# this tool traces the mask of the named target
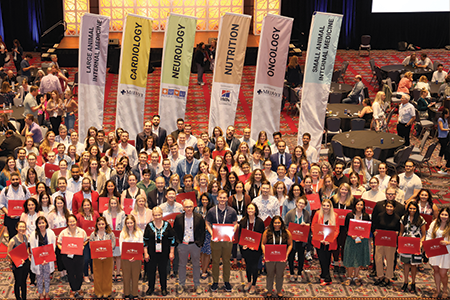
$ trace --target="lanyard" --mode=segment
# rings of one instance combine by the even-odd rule
[[[218,213],[218,204],[216,207],[216,217],[217,223],[221,223],[219,222]],[[225,210],[225,211],[222,224],[225,224],[226,217],[227,211],[226,207]]]
[[[236,205],[237,203],[237,214],[239,215],[243,215],[244,201],[245,200],[238,201],[240,200],[235,199],[237,200]],[[238,204],[241,203],[241,205]]]
[[[298,212],[296,211],[295,219],[295,223],[300,224],[302,223],[303,219],[303,213],[299,216],[298,217]]]
[[[255,219],[253,223],[252,224],[252,230],[250,231],[254,231],[256,219],[256,216]],[[249,225],[250,223],[249,218],[247,218],[247,230],[249,230]]]
[[[281,245],[282,239],[282,235],[280,230],[280,236],[279,245]],[[275,245],[276,244],[275,241],[275,235],[273,232],[273,244]]]
[[[191,174],[192,169],[194,164],[194,162],[193,160],[189,170],[188,172],[187,165],[187,158],[185,161],[185,166],[186,174]]]

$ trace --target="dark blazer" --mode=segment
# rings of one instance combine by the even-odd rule
[[[146,132],[141,132],[137,134],[135,142],[135,147],[138,154],[144,146],[145,141],[147,138],[149,136],[144,133]],[[154,138],[155,142],[157,138],[156,136],[157,135],[151,134]]]
[[[228,144],[229,147],[233,154],[234,155],[235,155],[237,150],[238,150],[240,143],[239,139],[238,139],[235,137],[233,137],[230,144]],[[225,139],[227,139],[226,137],[225,135]]]
[[[157,206],[157,189],[155,189],[151,191],[147,194],[147,198],[148,208],[151,209],[152,209]],[[164,193],[163,203],[167,201],[166,197],[166,190],[164,187],[164,190],[163,195]]]
[[[372,178],[375,175],[379,174],[378,169],[378,168],[381,163],[381,161],[376,159],[372,159],[373,161],[373,167],[371,171],[372,172],[369,172]],[[368,166],[367,165],[366,168],[368,172],[369,170]],[[364,158],[364,162],[365,164],[365,160]]]
[[[270,156],[270,159],[272,163],[272,169],[275,173],[276,172],[279,165],[279,153],[275,153]],[[292,155],[288,153],[285,152],[284,154],[285,158],[285,165],[287,170],[292,162]]]
[[[205,239],[205,235],[206,231],[205,222],[201,214],[193,212],[194,224],[194,242],[198,247],[202,247]],[[174,222],[173,228],[175,232],[175,240],[177,244],[182,244],[184,236],[185,217],[185,213],[180,213],[182,214],[177,215]]]
[[[155,140],[156,145],[161,149],[165,141],[167,136],[167,132],[166,129],[165,129],[160,126],[158,128],[158,135]]]
[[[137,178],[137,180],[138,182],[142,180],[142,178],[140,178],[139,164],[137,165],[131,169],[131,171]],[[156,172],[154,168],[147,163],[147,167],[150,171],[151,172],[150,179],[153,181],[155,181],[156,177]]]
[[[105,141],[103,146],[103,150],[102,153],[107,153],[105,152],[111,148],[111,147],[109,143]]]
[[[265,232],[265,227],[264,222],[261,218],[257,217],[256,216],[253,231],[263,234],[264,230]],[[238,229],[239,233],[239,239],[241,234],[242,229],[247,229],[247,217],[245,217],[241,219],[242,220],[238,223],[239,225]],[[243,250],[241,245],[241,251],[245,253],[250,255],[253,254],[259,254],[259,256],[262,252],[261,245],[258,250],[258,251],[251,250],[249,249]]]

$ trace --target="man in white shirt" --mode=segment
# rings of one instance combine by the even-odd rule
[[[70,134],[71,144],[74,145],[76,148],[76,154],[80,156],[85,151],[85,147],[84,144],[79,142],[79,137],[77,132],[75,131],[74,131]]]
[[[45,173],[46,166],[49,165],[58,165],[58,163],[56,163],[56,156],[55,152],[51,151],[47,154],[47,158],[48,160],[47,162],[43,164],[44,172]],[[51,176],[49,179],[46,175],[46,179],[45,182],[47,186],[50,186],[51,182]]]
[[[67,134],[68,133],[67,128],[65,125],[61,124],[59,127],[59,135],[55,137],[55,140],[57,143],[64,144],[67,149],[71,144],[72,144],[71,139]]]
[[[262,154],[262,150],[260,148],[254,147],[253,150],[252,158],[249,163],[251,171],[255,171],[253,170],[259,169],[263,170],[264,169],[263,162],[261,159]]]
[[[415,67],[418,60],[415,52],[413,52],[403,60],[402,64],[405,66],[410,66]]]
[[[26,152],[25,148],[20,148],[17,154],[16,165],[20,172],[27,167],[28,167],[28,163],[26,159]]]
[[[441,83],[445,82],[445,78],[447,77],[448,73],[444,71],[443,70],[443,66],[442,64],[438,64],[437,70],[433,73],[432,80],[432,82],[436,82]]]
[[[242,142],[246,142],[249,148],[249,151],[252,151],[253,148],[256,143],[256,141],[251,138],[251,129],[248,127],[246,127],[243,132],[243,138],[242,136],[239,140],[242,144]]]
[[[150,166],[155,170],[156,174],[158,174],[162,172],[163,170],[162,166],[159,162],[159,154],[155,151],[151,153],[150,156],[151,161]]]
[[[180,132],[178,136],[178,140],[177,141],[178,145],[178,149],[179,155],[184,156],[185,156],[185,150],[187,146],[186,141],[186,133],[184,132]]]
[[[416,119],[415,114],[415,109],[413,105],[409,101],[411,96],[404,94],[401,99],[401,104],[399,107],[399,113],[397,127],[397,131],[399,136],[403,137],[405,140],[404,146],[410,146],[410,133],[412,126]]]
[[[409,160],[405,164],[405,172],[399,175],[399,188],[405,192],[405,203],[407,203],[415,198],[419,192],[422,188],[422,184],[421,180],[414,172],[414,163]]]
[[[137,152],[135,147],[128,143],[129,138],[129,134],[127,131],[123,131],[121,135],[121,142],[119,145],[119,149],[120,149],[124,150],[127,154],[129,161],[129,165],[132,167],[136,166],[138,159]]]
[[[173,143],[170,148],[170,152],[169,157],[171,165],[170,170],[174,173],[176,172],[178,164],[181,160],[185,158],[184,156],[180,155],[179,156],[178,145],[177,143]]]
[[[72,177],[67,181],[67,190],[73,193],[74,194],[80,191],[81,189],[83,177],[81,176],[80,175],[80,169],[79,165],[76,164],[72,166],[71,173]]]
[[[317,150],[314,148],[312,146],[311,148],[309,142],[310,144],[311,137],[310,133],[304,133],[302,137],[303,147],[306,153],[306,155],[307,159],[310,164],[317,162],[318,162],[318,157],[317,159],[318,154]]]
[[[279,181],[283,182],[285,185],[288,192],[293,183],[291,179],[287,177],[286,176],[287,170],[285,165],[279,165],[277,168],[277,177],[273,178],[270,180],[270,184],[273,186]]]
[[[433,69],[433,65],[432,61],[428,58],[426,53],[421,53],[421,59],[417,62],[416,66],[420,68],[422,68]]]
[[[51,196],[54,200],[56,196],[61,196],[65,199],[67,208],[71,213],[76,214],[79,212],[72,212],[73,202],[72,204],[74,192],[73,194],[72,192],[67,190],[67,180],[65,177],[62,177],[58,178],[58,189],[60,189]]]
[[[167,201],[158,206],[163,210],[163,216],[165,216],[171,213],[182,213],[183,211],[183,205],[175,201],[176,199],[176,191],[172,188],[168,188],[166,193],[166,197]]]
[[[278,148],[277,146],[278,142],[282,140],[282,136],[281,132],[275,132],[274,134],[273,132],[273,137],[274,143],[270,146],[272,155],[273,154],[278,153]],[[286,144],[285,149],[285,153],[290,153],[289,150],[288,146]]]
[[[28,171],[29,168],[33,168],[36,172],[37,174],[37,178],[36,180],[40,182],[45,182],[46,180],[44,168],[36,164],[37,157],[36,154],[32,152],[28,154],[27,159],[28,166],[21,170],[21,181],[24,182],[26,181],[26,175]]]
[[[197,143],[197,139],[196,137],[192,135],[192,129],[191,124],[185,124],[185,131],[184,129],[185,137],[185,141],[186,147],[192,146],[191,147],[195,148],[195,147]]]
[[[270,195],[270,191],[271,187],[268,182],[263,182],[261,186],[261,195],[253,199],[252,203],[256,205],[258,208],[259,213],[258,217],[264,221],[269,217],[273,218],[275,216],[280,215],[280,205],[276,197]]]

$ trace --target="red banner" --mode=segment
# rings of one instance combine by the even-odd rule
[[[448,250],[446,245],[442,245],[441,242],[445,239],[441,237],[442,238],[439,238],[423,241],[423,248],[428,258],[436,256],[448,254]]]
[[[109,202],[109,198],[107,197],[99,197],[99,213],[101,214],[108,209]]]
[[[91,258],[94,259],[99,259],[104,258],[113,257],[112,248],[112,244],[111,240],[105,240],[101,241],[90,241]]]
[[[124,200],[123,207],[124,210],[127,215],[129,215],[133,209],[133,199],[129,198],[125,198]]]
[[[218,242],[219,241],[233,242],[234,232],[234,225],[232,224],[213,224],[213,230],[212,241]]]
[[[21,244],[10,251],[9,254],[16,267],[19,267],[21,264],[22,266],[23,261],[26,261],[28,257],[28,254],[27,249],[25,243],[23,243]]]
[[[394,231],[383,230],[377,229],[376,231],[377,233],[375,237],[375,245],[377,246],[381,246],[396,247],[397,245],[397,233]]]
[[[285,245],[278,245],[266,244],[265,247],[265,252],[264,257],[266,262],[285,262],[286,260],[287,246]]]
[[[12,217],[21,216],[21,215],[24,211],[24,206],[23,206],[26,200],[8,200],[8,216]]]
[[[373,210],[376,204],[376,202],[368,200],[364,200],[365,206],[365,212],[370,215],[373,213]]]
[[[262,235],[262,234],[257,232],[245,229],[241,229],[241,235],[239,241],[239,245],[246,246],[250,249],[253,250],[257,251],[259,248]]]
[[[346,215],[352,211],[353,210],[347,209],[334,209],[334,212],[338,214],[337,219],[336,221],[337,225],[342,226],[346,225],[345,224]]]
[[[399,236],[398,239],[398,253],[405,254],[414,254],[418,255],[421,254],[420,247],[420,238],[409,237],[405,237]]]
[[[369,221],[364,221],[360,220],[350,219],[348,232],[348,236],[353,237],[351,236],[356,236],[366,238],[370,238],[370,231],[372,223]]]
[[[75,237],[63,236],[62,239],[62,245],[61,252],[62,254],[75,255],[83,255],[83,249],[84,239],[81,237]]]
[[[177,215],[181,213],[171,213],[166,215],[162,218],[162,219],[170,223],[173,228],[173,226],[174,222]]]
[[[45,262],[47,263],[56,261],[56,258],[53,244],[49,244],[47,245],[35,248],[32,249],[33,257],[34,257],[34,261],[36,265],[40,265],[44,263]]]
[[[68,227],[61,227],[59,228],[55,228],[51,230],[55,233],[56,238],[57,237],[60,235],[61,231],[62,231]]]
[[[311,209],[312,210],[316,210],[320,209],[321,204],[319,194],[307,194],[306,197],[310,205]]]
[[[176,202],[183,204],[185,200],[191,200],[193,203],[195,208],[197,205],[197,199],[196,195],[194,191],[190,191],[192,192],[181,193],[177,195],[176,196]]]
[[[299,242],[307,242],[308,240],[310,229],[310,225],[305,225],[294,223],[289,223],[288,228],[291,233],[292,237],[292,240]]]
[[[312,239],[318,241],[322,241],[324,240],[330,243],[332,243],[335,239],[335,234],[336,226],[319,224],[314,224],[312,228],[312,230],[313,234]]]
[[[124,259],[130,260],[131,259],[138,260],[142,260],[143,254],[144,252],[143,247],[143,243],[142,243],[123,242],[122,245],[122,251],[121,258]]]
[[[51,179],[54,172],[59,171],[60,169],[58,165],[55,165],[47,163],[44,165],[44,169],[46,178]]]

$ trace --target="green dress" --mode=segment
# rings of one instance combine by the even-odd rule
[[[347,236],[345,245],[344,250],[344,256],[343,263],[346,268],[353,267],[364,267],[370,265],[370,260],[369,239],[363,238],[360,243],[356,243],[354,239],[350,236]],[[351,211],[346,217],[345,228],[347,233],[350,219],[354,219],[355,217]],[[362,217],[362,220],[366,221],[370,221],[370,218],[365,212]]]

